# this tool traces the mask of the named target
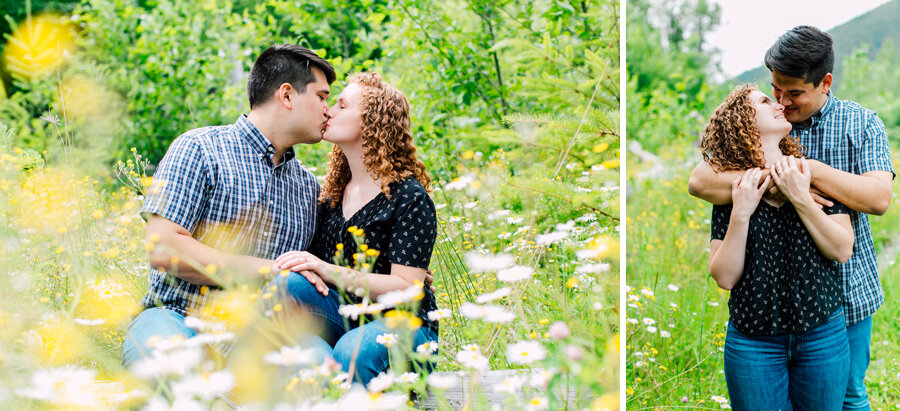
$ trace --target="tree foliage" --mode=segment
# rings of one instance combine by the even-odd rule
[[[692,0],[681,2],[630,1],[627,15],[628,45],[627,53],[628,81],[627,127],[629,140],[637,141],[648,150],[656,152],[673,145],[678,146],[697,139],[708,111],[718,105],[722,93],[719,87],[711,84],[711,74],[715,68],[711,55],[704,44],[706,35],[719,23],[720,11],[718,7],[703,0]]]

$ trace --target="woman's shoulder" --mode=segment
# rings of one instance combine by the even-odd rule
[[[390,184],[390,189],[391,195],[410,199],[429,198],[428,192],[420,182],[415,177],[407,177]]]

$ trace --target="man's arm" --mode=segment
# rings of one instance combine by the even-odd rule
[[[699,198],[716,205],[728,204],[732,203],[732,184],[735,180],[743,175],[745,171],[727,171],[717,172],[705,161],[701,161],[693,170],[690,176],[688,184],[689,193],[693,196]],[[766,169],[763,179],[769,174]]]
[[[239,274],[245,274],[246,278],[250,278],[254,275],[260,275],[260,268],[271,268],[275,261],[248,256],[228,254],[208,246],[193,238],[189,231],[178,224],[156,214],[149,217],[146,227],[146,236],[148,245],[148,255],[151,266],[164,269],[168,273],[188,282],[199,285],[219,285],[218,276],[209,276],[203,268],[212,265],[222,265]]]
[[[893,173],[891,171],[875,170],[858,175],[838,170],[818,161],[812,160],[807,160],[812,174],[812,184],[827,195],[854,210],[868,214],[883,215],[891,202]]]

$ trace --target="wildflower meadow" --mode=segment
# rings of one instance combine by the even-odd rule
[[[483,409],[499,399],[502,408],[616,410],[619,406],[619,72],[618,2],[428,1],[381,0],[328,2],[131,0],[33,1],[23,3],[5,29],[0,96],[0,299],[0,409],[117,409],[176,410],[223,409],[413,409],[421,407]],[[310,326],[302,310],[279,302],[283,292],[269,280],[288,273],[261,266],[258,278],[237,277],[225,263],[196,267],[219,282],[217,309],[189,313],[186,324],[198,333],[194,337],[155,340],[153,353],[127,369],[121,365],[122,343],[130,321],[143,309],[138,302],[147,290],[148,252],[163,246],[157,238],[145,236],[145,221],[137,214],[153,182],[153,171],[171,141],[181,133],[200,126],[228,124],[248,109],[243,84],[257,53],[277,42],[304,44],[329,60],[339,73],[331,93],[336,97],[349,73],[374,69],[407,94],[411,104],[414,141],[432,179],[440,231],[431,261],[438,308],[427,315],[441,321],[439,343],[411,347],[410,332],[423,325],[415,315],[424,284],[340,308],[345,318],[384,318],[390,330],[377,339],[391,350],[391,369],[362,387],[334,362],[317,363],[290,331]],[[324,177],[330,143],[294,147],[307,170]],[[497,387],[486,389],[477,382],[493,370],[511,370]],[[380,252],[347,245],[359,269]],[[466,378],[463,402],[452,402],[443,394]],[[434,371],[419,365],[434,361]]]

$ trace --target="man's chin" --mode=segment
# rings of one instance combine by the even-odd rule
[[[801,115],[800,116],[797,112],[794,112],[790,113],[785,113],[784,118],[789,122],[793,124],[794,123],[799,123],[803,121],[804,120]]]

